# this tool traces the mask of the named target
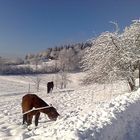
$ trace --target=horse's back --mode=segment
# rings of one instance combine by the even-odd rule
[[[32,109],[34,106],[35,108],[47,106],[49,105],[41,99],[41,98],[34,94],[25,94],[27,95],[23,96],[22,101],[22,108],[23,112],[25,112]]]

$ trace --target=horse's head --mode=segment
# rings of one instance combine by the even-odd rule
[[[47,114],[50,120],[56,121],[58,116],[59,116],[59,114],[56,109],[52,106],[49,108],[49,112],[48,110]]]

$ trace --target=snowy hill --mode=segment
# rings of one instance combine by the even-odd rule
[[[140,90],[132,93],[128,93],[128,88],[126,84],[122,82],[110,85],[100,85],[96,84],[91,86],[85,87],[80,85],[80,78],[84,74],[81,73],[77,74],[69,74],[70,81],[71,81],[66,89],[54,89],[53,93],[49,94],[46,93],[46,81],[53,80],[55,79],[55,75],[40,75],[41,80],[42,79],[39,92],[35,92],[35,86],[33,80],[37,77],[30,76],[26,77],[20,76],[0,76],[0,116],[0,139],[3,140],[86,140],[84,139],[91,140],[115,140],[138,140],[139,136],[138,130],[140,130],[139,125],[140,106],[139,102],[140,98]],[[60,114],[60,116],[56,122],[51,122],[43,113],[40,118],[39,123],[37,129],[33,124],[31,132],[24,126],[22,124],[21,99],[28,91],[29,82],[30,84],[30,91],[36,94],[44,100],[49,104],[53,104],[56,108]]]

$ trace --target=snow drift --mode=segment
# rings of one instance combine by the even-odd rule
[[[113,100],[108,104],[104,105],[104,107],[100,109],[96,109],[96,111],[95,112],[91,112],[85,117],[86,123],[83,123],[77,132],[77,134],[80,140],[86,140],[84,139],[91,140],[138,140],[140,139],[140,92],[140,88],[138,91],[119,96]]]

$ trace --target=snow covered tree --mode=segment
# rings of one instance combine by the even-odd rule
[[[140,59],[139,54],[140,56],[140,43],[139,39],[140,30],[139,21],[134,21],[134,23],[129,27],[125,29],[124,33],[120,34],[118,32],[112,32],[114,33],[107,32],[103,33],[99,36],[96,38],[92,40],[92,47],[87,49],[84,56],[82,61],[83,63],[83,67],[87,74],[84,80],[84,83],[91,83],[95,82],[102,83],[114,81],[122,79],[127,80],[131,89],[132,90],[136,89],[135,88],[134,69],[137,61],[139,61]]]
[[[75,69],[77,65],[77,62],[78,58],[76,58],[75,51],[71,48],[68,49],[64,48],[64,49],[60,51],[58,58],[59,64],[59,69],[63,71],[70,71]]]
[[[73,48],[69,48],[67,51],[67,56],[66,56],[68,68],[68,72],[69,71],[75,70],[78,66],[78,57],[75,52]]]
[[[123,41],[125,45],[124,44],[125,52],[127,52],[128,55],[129,53],[129,58],[130,60],[128,61],[131,61],[132,69],[133,73],[136,69],[139,69],[139,88],[140,86],[140,20],[134,20],[130,26],[125,28],[124,33],[122,35]]]
[[[117,79],[118,77],[115,72],[117,70],[116,63],[120,57],[118,53],[119,51],[120,46],[118,46],[119,42],[118,35],[117,33],[104,32],[106,33],[103,33],[98,37],[97,38],[92,40],[93,45],[92,46],[91,48],[87,48],[87,49],[83,58],[83,61],[82,61],[84,69],[87,73],[86,77],[85,78],[85,83],[90,83],[94,82],[103,83],[111,81]],[[117,42],[118,44],[115,43]]]

